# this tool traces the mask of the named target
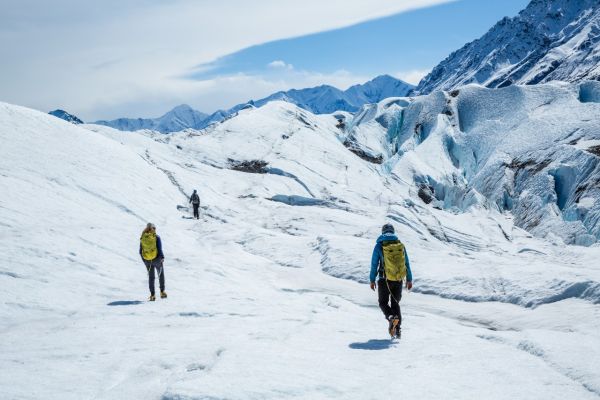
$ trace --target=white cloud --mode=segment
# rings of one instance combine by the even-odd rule
[[[167,2],[156,0],[106,0],[102,2],[84,2],[76,0],[55,0],[50,3],[40,0],[4,0],[0,17],[0,45],[3,55],[0,70],[0,100],[32,107],[45,111],[59,107],[79,115],[86,120],[107,117],[106,110],[113,110],[113,117],[130,114],[134,110],[129,105],[146,103],[148,98],[164,99],[165,107],[174,98],[182,97],[184,93],[202,93],[203,84],[175,79],[199,64],[205,64],[244,48],[270,41],[338,28],[416,8],[447,2],[452,0],[332,0],[306,0],[302,2],[283,2],[279,0],[264,0],[257,2],[234,0],[219,2],[204,0],[174,0]],[[247,97],[255,97],[248,89]]]
[[[293,65],[292,64],[288,64],[281,60],[277,60],[273,61],[267,65],[269,68],[276,69],[284,69],[291,70],[293,69]]]
[[[416,85],[432,70],[430,69],[418,70],[414,69],[416,70],[403,71],[393,74],[395,77],[404,81],[411,84]]]
[[[343,70],[337,71],[330,74],[315,73],[306,71],[286,70],[285,74],[259,75],[238,74],[201,81],[174,80],[163,87],[139,87],[135,89],[124,89],[124,92],[131,92],[130,97],[120,92],[116,98],[122,99],[118,102],[110,98],[91,104],[91,108],[96,116],[94,119],[112,119],[113,115],[135,117],[156,117],[163,114],[174,106],[185,103],[200,111],[210,113],[220,109],[227,109],[237,104],[246,102],[252,99],[256,100],[281,90],[298,89],[326,84],[342,89],[346,89],[352,85],[365,82],[373,77],[367,76],[355,75]]]
[[[340,70],[327,74],[315,72],[295,70],[286,70],[286,74],[255,75],[241,74],[201,81],[202,87],[198,86],[198,91],[188,94],[189,104],[204,112],[211,112],[219,108],[229,108],[236,104],[242,103],[252,99],[256,100],[278,91],[307,88],[325,84],[344,90],[358,83],[363,83],[370,80],[373,76],[356,75],[344,70]]]

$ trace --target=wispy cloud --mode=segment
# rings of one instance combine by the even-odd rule
[[[354,84],[366,82],[373,77],[353,74],[345,70],[341,70],[326,74],[315,72],[292,70],[284,70],[282,74],[270,75],[253,75],[240,73],[227,76],[220,76],[205,80],[177,80],[160,88],[139,88],[138,92],[127,98],[119,95],[121,101],[117,102],[110,99],[93,104],[93,108],[98,115],[102,116],[95,119],[112,118],[111,115],[134,117],[155,117],[163,114],[169,109],[182,103],[186,103],[198,110],[209,113],[221,109],[227,109],[236,104],[247,102],[252,99],[256,100],[281,90],[297,89],[327,84],[334,86],[341,89],[346,89]]]
[[[109,60],[97,63],[98,64],[91,65],[91,68],[97,70],[108,68],[122,61],[122,59],[113,59]]]
[[[411,84],[416,85],[432,70],[430,69],[415,69],[417,70],[401,71],[394,74],[394,78],[395,77],[404,81]]]
[[[302,2],[283,2],[279,0],[252,2],[237,0],[222,2],[187,0],[162,1],[156,0],[107,1],[94,3],[71,0],[55,0],[50,3],[28,0],[7,0],[0,14],[0,46],[3,56],[0,78],[1,100],[45,110],[61,107],[78,114],[86,120],[124,115],[134,110],[126,108],[137,102],[147,103],[149,98],[163,99],[163,109],[180,93],[206,93],[206,110],[215,109],[208,104],[213,93],[206,89],[207,82],[178,78],[189,72],[192,66],[206,64],[244,48],[270,41],[338,28],[416,8],[447,2],[452,0],[372,0],[368,2],[361,0],[306,0]],[[117,110],[114,115],[107,115],[101,110]]]
[[[285,69],[290,70],[294,69],[293,65],[292,64],[288,64],[281,60],[275,60],[266,65],[272,69]]]

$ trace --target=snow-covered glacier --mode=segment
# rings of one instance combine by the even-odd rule
[[[555,238],[541,239],[518,227],[515,207],[508,213],[483,188],[486,180],[477,175],[504,153],[519,158],[516,140],[544,151],[539,131],[560,122],[582,129],[563,143],[578,154],[594,146],[590,132],[597,122],[596,85],[556,85],[533,88],[492,90],[472,86],[453,92],[415,98],[391,98],[362,108],[357,114],[341,113],[317,115],[287,102],[275,101],[258,108],[245,108],[230,118],[202,130],[188,130],[168,135],[153,131],[123,132],[101,125],[73,125],[49,115],[0,102],[0,284],[0,385],[4,397],[21,399],[142,398],[180,399],[393,398],[400,393],[410,398],[475,398],[486,392],[486,398],[595,399],[600,391],[598,328],[600,289],[599,246],[569,246]],[[390,342],[376,297],[367,284],[371,251],[384,222],[392,222],[409,253],[416,286],[402,295],[403,334],[401,342]],[[148,221],[154,222],[163,241],[168,299],[147,302],[147,275],[137,253],[140,232]],[[191,189],[198,189],[202,200],[201,221],[193,220],[187,207]],[[528,181],[543,172],[530,171],[516,183],[535,191]],[[591,191],[578,201],[593,209],[596,199]],[[395,385],[390,385],[386,370],[396,371]],[[505,117],[500,110],[511,105],[512,117]],[[497,134],[489,124],[505,129]]]

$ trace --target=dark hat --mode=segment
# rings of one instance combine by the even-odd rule
[[[382,230],[382,234],[391,233],[395,233],[395,230],[392,224],[386,223],[388,224],[383,225]]]

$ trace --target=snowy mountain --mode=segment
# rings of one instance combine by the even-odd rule
[[[355,85],[343,92],[350,100],[348,101],[357,106],[362,106],[366,104],[370,104],[377,103],[385,99],[393,97],[403,97],[409,95],[415,87],[401,80],[392,77],[388,75],[381,75],[366,83],[361,85]],[[360,107],[356,107],[353,111],[355,111]]]
[[[131,119],[125,118],[109,121],[98,121],[94,123],[109,126],[119,130],[130,131],[145,129],[154,130],[164,133],[180,131],[188,128],[201,129],[213,123],[222,121],[231,117],[241,110],[250,107],[260,107],[271,101],[281,100],[294,104],[315,114],[326,114],[338,111],[355,111],[365,104],[378,102],[388,97],[408,95],[415,87],[388,75],[381,75],[364,84],[355,85],[344,91],[328,85],[298,90],[281,91],[261,99],[239,104],[227,110],[219,110],[210,115],[203,114],[193,110],[187,105],[179,106],[162,117],[155,119]]]
[[[109,121],[96,121],[95,124],[109,126],[124,131],[134,131],[144,129],[153,130],[164,133],[179,131],[189,128],[194,128],[198,129],[204,127],[203,122],[208,116],[208,115],[193,109],[189,106],[184,104],[174,108],[162,116],[157,118],[149,119],[145,119],[139,118],[135,119],[129,118],[121,118]]]
[[[565,246],[558,235],[565,226],[573,233],[593,222],[574,221],[574,231],[562,218],[578,197],[554,180],[572,166],[581,194],[576,210],[594,215],[599,200],[587,171],[598,163],[594,151],[599,119],[598,86],[591,83],[582,85],[556,84],[493,90],[475,86],[417,98],[391,98],[360,109],[354,116],[344,113],[346,126],[340,126],[335,115],[317,115],[287,102],[273,101],[260,108],[249,107],[203,130],[164,135],[145,131],[133,135],[100,125],[74,125],[31,109],[0,103],[0,253],[0,313],[0,385],[4,397],[17,399],[145,398],[176,399],[397,398],[399,386],[406,398],[489,398],[596,399],[600,391],[600,373],[596,367],[599,358],[600,246]],[[416,286],[402,295],[402,341],[390,341],[375,295],[367,285],[372,248],[384,222],[392,222],[409,255]],[[168,299],[147,303],[147,274],[137,252],[140,232],[148,220],[156,224],[163,243]],[[517,226],[527,203],[533,216],[541,209],[538,238]],[[202,200],[202,220],[192,220],[187,205],[192,189],[198,189]],[[496,203],[493,188],[508,191],[514,205],[510,211]],[[394,386],[382,371],[394,369]],[[381,156],[379,163],[365,156]]]
[[[62,119],[68,122],[70,122],[74,124],[83,124],[83,121],[81,120],[77,117],[63,110],[59,109],[47,113],[49,114]]]
[[[526,8],[513,18],[504,18],[479,39],[467,44],[459,50],[453,53],[436,67],[419,83],[417,91],[424,94],[440,89],[449,90],[470,83],[478,83],[488,87],[501,87],[513,84],[533,84],[558,80],[572,82],[577,82],[587,79],[600,81],[600,3],[596,0],[532,0]]]
[[[406,96],[415,88],[409,84],[388,75],[381,75],[364,84],[355,85],[344,91],[328,85],[324,85],[314,88],[298,90],[295,89],[284,92],[278,92],[263,99],[250,103],[256,106],[260,107],[270,101],[277,100],[287,101],[315,114],[329,114],[338,111],[343,111],[352,112],[356,111],[362,106],[369,103],[376,103],[388,97],[399,97]]]

